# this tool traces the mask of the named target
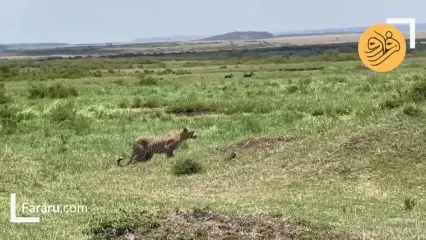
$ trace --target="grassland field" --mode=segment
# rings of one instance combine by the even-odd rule
[[[243,236],[241,231],[224,236],[225,229],[212,233],[202,225],[190,228],[191,222],[176,224],[173,217],[161,222],[154,216],[173,213],[177,208],[183,212],[206,208],[216,213],[231,216],[272,213],[287,224],[292,234],[281,233],[281,239],[426,239],[426,161],[425,141],[426,57],[407,58],[400,67],[389,73],[375,73],[363,67],[360,60],[287,63],[210,61],[191,65],[186,61],[148,61],[130,58],[131,69],[107,59],[92,61],[101,67],[88,69],[78,60],[42,61],[0,61],[1,80],[0,97],[0,239],[178,239],[203,239],[226,236],[230,239],[249,239],[255,236],[252,229]],[[184,126],[198,130],[199,138],[186,141],[170,160],[163,155],[155,155],[151,161],[119,168],[115,161],[119,155],[129,158],[133,140],[140,135],[149,134],[158,135]],[[36,205],[49,204],[71,204],[88,206],[88,213],[38,214],[42,222],[30,224],[10,224],[9,198],[11,193],[17,193],[18,207],[24,202]],[[189,175],[175,175],[175,166],[186,160],[198,163],[202,171]],[[236,158],[225,161],[223,148],[236,152]],[[258,239],[268,239],[269,230],[258,235]],[[72,66],[73,72],[61,71]],[[288,219],[304,219],[292,222]]]

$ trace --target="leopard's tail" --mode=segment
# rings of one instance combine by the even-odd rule
[[[132,156],[130,158],[127,164],[121,164],[121,163],[124,159],[123,157],[119,157],[116,161],[118,166],[123,167],[128,165],[132,163],[133,162],[134,162],[136,156],[135,149],[135,148],[140,147],[135,143],[134,142],[133,147]]]
[[[121,163],[124,159],[123,157],[119,157],[116,161],[116,162],[119,167],[123,167],[128,165],[132,162],[133,158],[133,155],[128,162],[127,164],[121,164]]]
[[[118,166],[122,167],[126,165],[121,165],[121,162],[124,160],[123,157],[119,157],[116,161]]]

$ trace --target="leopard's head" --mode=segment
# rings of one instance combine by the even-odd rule
[[[189,129],[186,127],[184,127],[181,131],[181,135],[183,139],[196,139],[198,136],[197,132],[195,130]]]

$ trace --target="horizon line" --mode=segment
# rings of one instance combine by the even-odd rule
[[[107,44],[138,44],[137,41],[154,39],[159,38],[166,38],[189,37],[202,37],[201,39],[191,40],[187,41],[195,41],[200,40],[204,38],[207,38],[225,34],[235,32],[266,32],[271,34],[275,36],[281,35],[292,34],[307,34],[311,33],[315,34],[320,34],[322,33],[317,31],[327,31],[346,30],[364,28],[369,28],[366,26],[360,26],[356,27],[352,27],[330,28],[308,29],[291,31],[273,32],[261,30],[241,30],[229,31],[224,33],[214,34],[206,35],[208,34],[187,34],[189,35],[181,34],[165,36],[142,37],[127,41],[121,41],[113,42],[109,41],[99,42],[82,42],[78,43],[62,42],[56,42],[52,41],[46,42],[20,42],[4,43],[0,43],[0,46],[14,45],[37,44],[57,44],[74,45]],[[414,25],[426,25],[426,22],[422,23],[417,23]],[[347,32],[343,34],[358,33],[356,32]],[[408,28],[408,26],[401,26],[401,25],[397,27]],[[154,42],[146,42],[149,43],[156,43]],[[175,40],[178,42],[180,40]],[[169,42],[174,42],[173,40]]]

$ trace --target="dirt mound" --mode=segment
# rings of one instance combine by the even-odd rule
[[[345,142],[344,142],[337,148],[333,151],[333,154],[335,158],[345,158],[349,156],[355,156],[358,154],[368,150],[374,148],[375,145],[381,141],[381,138],[379,134],[375,132],[368,132],[364,133],[361,133],[350,138]]]
[[[119,236],[105,236],[96,239],[112,239],[123,240],[132,239],[136,240],[141,239],[237,239],[319,239],[355,239],[354,237],[342,231],[338,231],[334,228],[327,225],[315,223],[301,219],[291,219],[283,220],[281,216],[265,215],[253,215],[239,216],[223,215],[207,210],[201,210],[197,209],[187,213],[178,211],[171,214],[148,221],[133,230],[124,232]]]
[[[240,141],[228,146],[217,149],[223,152],[240,152],[245,150],[254,149],[271,149],[278,146],[296,141],[300,138],[299,137],[293,136],[281,136],[277,137],[267,137],[253,138],[247,139]]]
[[[177,108],[174,108],[168,109],[167,108],[166,113],[178,115],[183,116],[190,116],[209,115],[214,115],[218,113],[213,109],[209,108],[190,108],[185,107],[179,108],[181,107]]]
[[[349,138],[348,139],[332,149],[327,156],[327,160],[329,165],[328,167],[330,170],[338,172],[346,176],[352,175],[353,171],[357,169],[357,165],[353,162],[359,163],[359,161],[354,161],[350,159],[365,158],[365,155],[370,153],[375,150],[379,143],[381,143],[384,136],[381,136],[379,132],[375,131],[367,131],[365,132],[359,133]],[[357,177],[354,174],[353,177]]]

